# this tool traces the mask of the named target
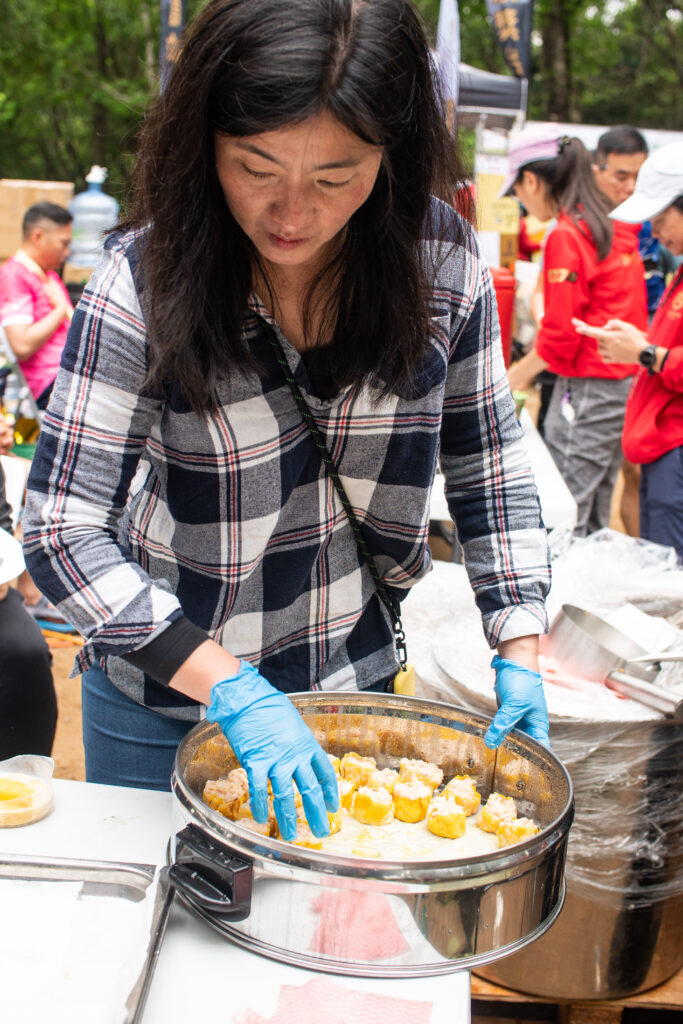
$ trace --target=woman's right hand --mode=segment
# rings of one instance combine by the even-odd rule
[[[274,688],[251,664],[241,661],[238,674],[213,685],[206,719],[219,724],[248,776],[252,813],[257,822],[264,823],[268,817],[267,786],[269,778],[273,789],[275,814],[281,834],[286,841],[296,839],[297,817],[292,782],[295,782],[302,797],[305,814],[313,833],[320,837],[329,834],[327,811],[335,812],[339,805],[337,781],[329,759],[288,697]]]

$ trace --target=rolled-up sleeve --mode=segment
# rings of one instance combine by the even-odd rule
[[[28,570],[39,588],[88,640],[77,661],[81,672],[105,655],[129,653],[150,641],[182,615],[178,601],[163,579],[151,580],[121,540],[119,524],[143,452],[162,415],[160,401],[145,394],[146,333],[130,262],[130,250],[110,240],[108,252],[94,274],[75,313],[50,404],[45,416],[29,479],[24,524],[24,547]]]
[[[545,632],[548,626],[544,600],[550,585],[549,550],[534,479],[505,373],[495,297],[491,276],[473,241],[469,272],[454,315],[441,436],[441,466],[445,479],[445,492],[490,647],[502,641]]]

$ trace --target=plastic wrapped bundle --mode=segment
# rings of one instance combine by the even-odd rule
[[[683,965],[683,724],[632,700],[622,700],[597,680],[584,692],[547,684],[551,746],[571,774],[575,797],[575,819],[569,834],[566,872],[567,900],[557,923],[525,952],[516,954],[487,969],[487,977],[513,988],[525,977],[524,990],[553,998],[613,998],[648,988],[668,978]],[[417,671],[416,693],[493,716],[496,708],[490,650],[485,640],[464,567],[441,562],[411,593],[401,608],[409,652]],[[549,602],[551,617],[565,603],[577,604],[605,617],[627,604],[683,631],[683,573],[672,550],[606,530],[581,540],[551,535],[554,580]],[[682,665],[665,663],[656,683],[683,693]],[[533,968],[538,961],[545,963],[541,976]]]

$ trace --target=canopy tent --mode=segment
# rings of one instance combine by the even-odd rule
[[[459,89],[457,107],[458,125],[472,127],[484,120],[487,127],[510,129],[517,120],[523,120],[526,112],[527,88],[527,81],[513,76],[494,74],[460,62],[459,69]]]

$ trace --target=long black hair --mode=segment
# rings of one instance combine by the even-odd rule
[[[325,338],[307,336],[307,346],[325,340],[328,365],[340,386],[368,382],[385,393],[409,387],[429,344],[428,293],[430,276],[418,243],[429,218],[431,192],[451,200],[462,179],[456,147],[446,125],[430,53],[419,16],[409,0],[211,0],[188,29],[178,61],[143,126],[135,172],[132,205],[121,227],[142,229],[141,264],[150,351],[148,385],[165,390],[174,379],[192,408],[200,413],[214,408],[217,379],[254,362],[240,332],[258,253],[229,213],[216,173],[214,143],[217,132],[240,137],[276,130],[327,111],[365,142],[383,147],[383,159],[372,194],[350,219],[337,259],[325,269],[326,291],[334,294],[333,307],[324,320]]]
[[[578,227],[583,222],[590,233],[597,250],[598,260],[604,260],[611,250],[613,233],[613,224],[608,217],[610,204],[595,182],[590,153],[577,137],[563,137],[559,142],[558,157],[533,161],[521,167],[516,182],[521,181],[524,171],[531,171],[546,183],[550,195],[561,213],[568,214]]]

